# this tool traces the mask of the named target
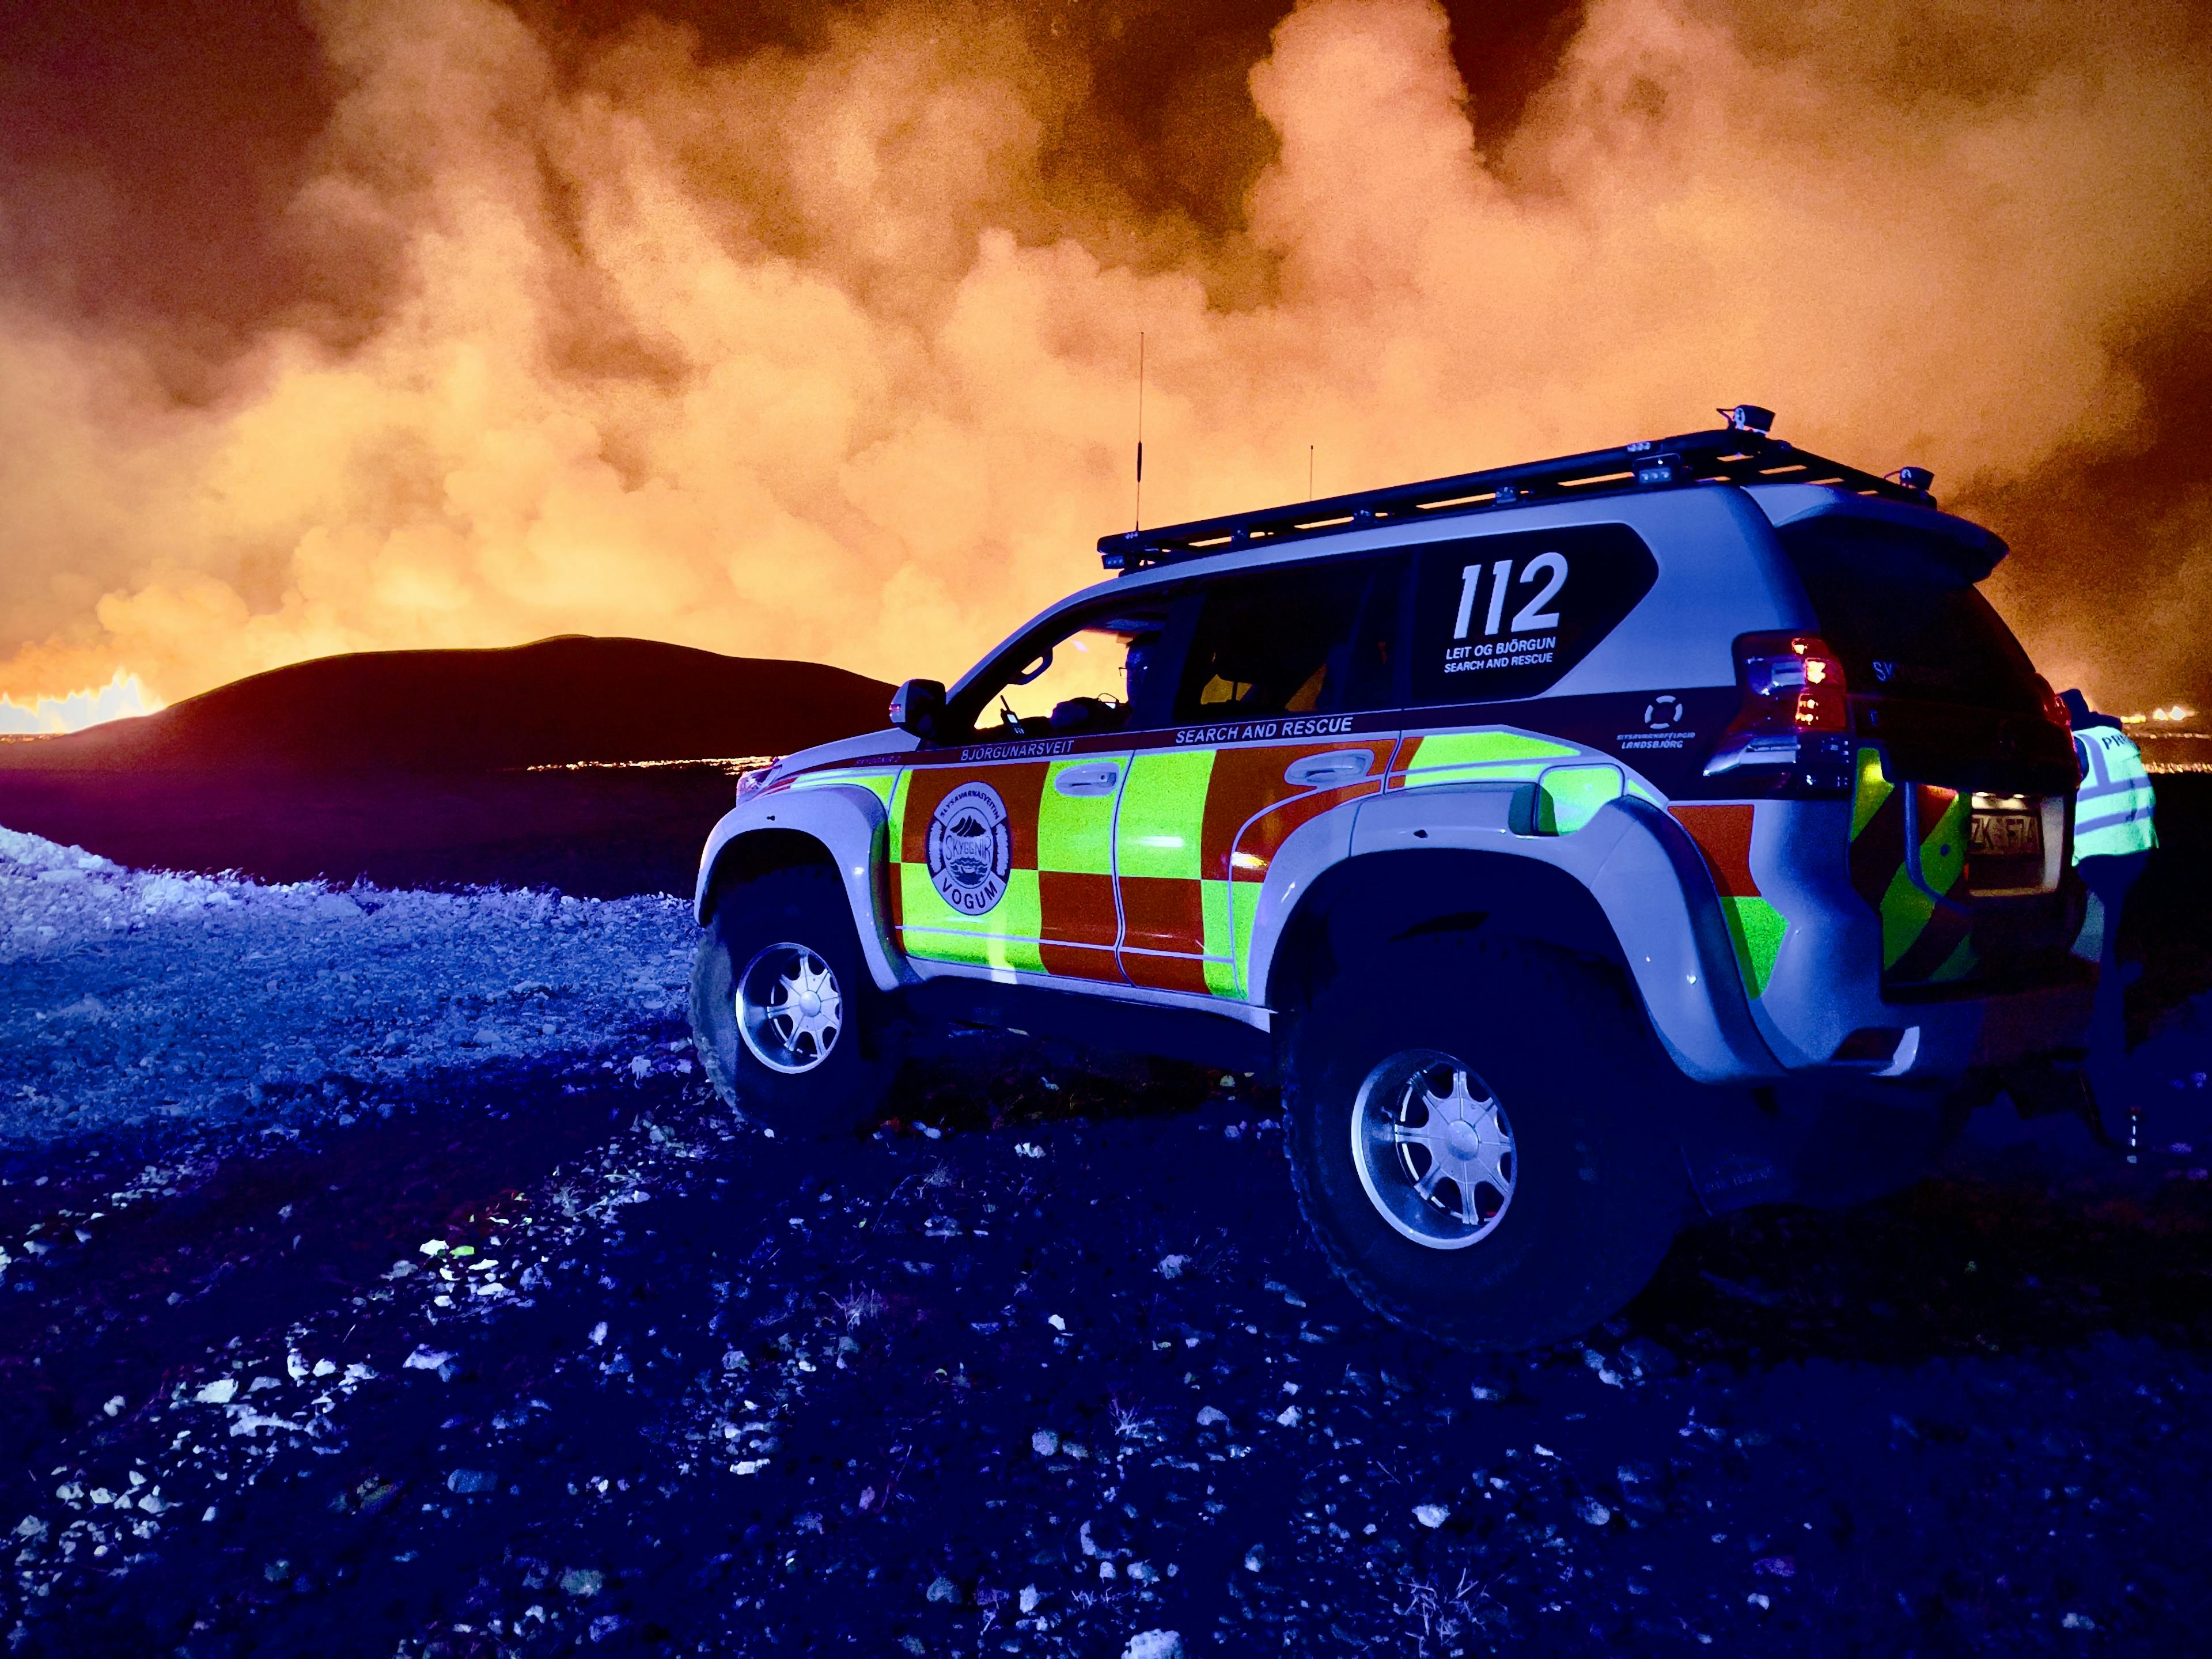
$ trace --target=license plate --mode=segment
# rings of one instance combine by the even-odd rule
[[[2021,811],[1976,811],[1971,815],[1969,851],[1975,855],[2002,858],[2041,857],[2043,848],[2040,814]]]

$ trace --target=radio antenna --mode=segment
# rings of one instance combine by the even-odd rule
[[[1144,459],[1143,428],[1145,332],[1139,331],[1139,372],[1138,389],[1135,464],[1135,487],[1133,529],[1141,530],[1141,494]]]
[[[1309,447],[1309,501],[1314,500],[1314,446],[1310,443]]]

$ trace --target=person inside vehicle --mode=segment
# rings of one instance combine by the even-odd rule
[[[1157,656],[1162,635],[1155,630],[1131,635],[1123,664],[1123,694],[1118,702],[1109,696],[1085,696],[1062,700],[1054,704],[1049,719],[1050,730],[1056,735],[1073,735],[1115,731],[1125,728]]]

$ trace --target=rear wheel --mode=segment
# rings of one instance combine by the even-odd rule
[[[1324,991],[1286,1036],[1284,1066],[1292,1175],[1303,1211],[1336,1272],[1369,1307],[1401,1324],[1470,1350],[1511,1351],[1571,1337],[1609,1316],[1640,1291],[1662,1259],[1684,1213],[1687,1184],[1665,1127],[1683,1083],[1657,1049],[1621,987],[1595,967],[1548,946],[1462,934],[1404,939]]]
[[[814,1136],[847,1133],[867,1121],[881,1103],[894,1067],[871,1015],[879,1006],[854,933],[843,888],[835,872],[816,866],[781,869],[722,891],[696,957],[690,988],[694,1039],[707,1074],[722,1097],[784,1135]]]

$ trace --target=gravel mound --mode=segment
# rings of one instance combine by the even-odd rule
[[[20,1146],[170,1116],[283,1121],[304,1112],[354,1114],[381,1088],[444,1066],[629,1047],[682,1006],[694,930],[684,902],[660,894],[605,902],[529,890],[416,891],[246,880],[128,869],[81,850],[0,828],[0,1144]]]

